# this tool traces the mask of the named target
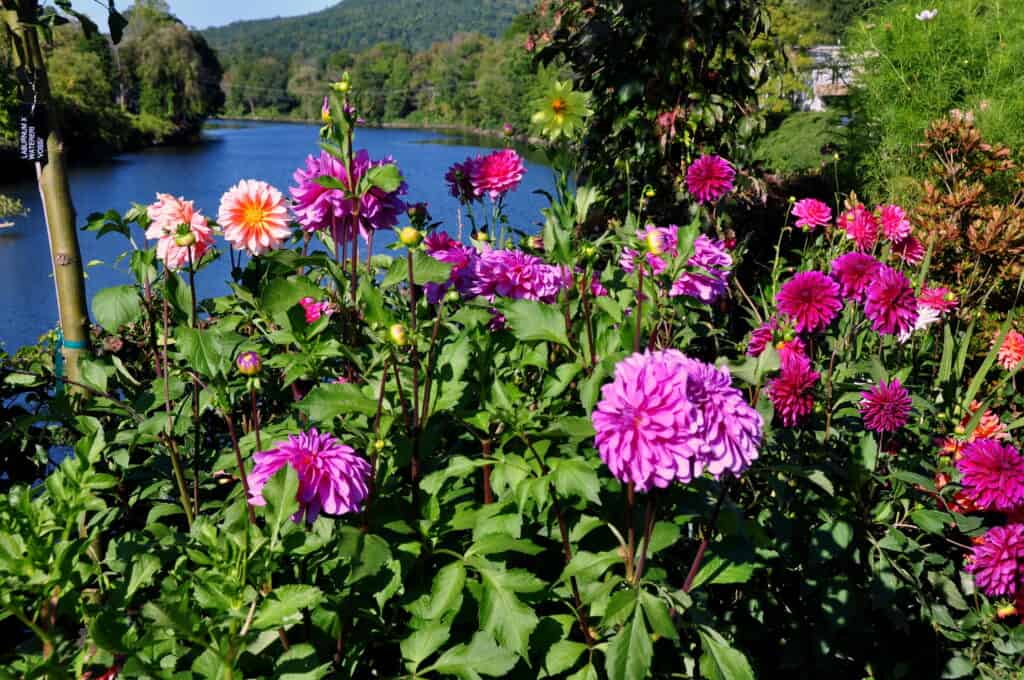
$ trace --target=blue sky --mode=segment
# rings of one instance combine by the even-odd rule
[[[169,0],[171,11],[189,26],[200,28],[223,25],[237,20],[284,16],[299,15],[319,10],[337,3],[339,0]],[[89,15],[102,27],[106,25],[105,0],[73,0],[73,6],[76,11],[81,11]],[[117,0],[116,5],[121,10],[131,6],[132,0]]]

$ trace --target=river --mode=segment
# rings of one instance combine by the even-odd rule
[[[71,187],[80,227],[88,214],[113,209],[123,212],[134,203],[151,203],[158,191],[192,199],[203,213],[215,220],[221,194],[241,178],[265,179],[286,193],[293,173],[309,153],[317,153],[318,129],[315,125],[231,122],[208,125],[200,144],[187,147],[166,147],[122,155],[107,161],[71,168]],[[0,185],[0,193],[19,198],[29,210],[27,216],[13,219],[14,227],[0,229],[0,343],[10,352],[33,342],[58,323],[48,244],[37,187],[33,181],[10,185]],[[432,216],[454,235],[458,203],[448,193],[443,177],[450,164],[484,151],[487,140],[458,138],[423,130],[362,129],[357,133],[356,148],[367,148],[374,159],[389,155],[395,159],[409,184],[408,202],[428,202]],[[89,299],[104,287],[132,282],[127,261],[117,259],[130,246],[116,233],[99,239],[91,232],[79,232],[83,259],[87,264],[87,292]],[[527,161],[527,174],[521,186],[505,201],[511,224],[528,231],[535,231],[547,199],[533,192],[539,189],[552,190],[552,172],[535,159]],[[230,266],[225,252],[220,261],[202,271],[198,284],[201,297],[226,293]]]

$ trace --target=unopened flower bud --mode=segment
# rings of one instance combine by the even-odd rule
[[[529,245],[533,250],[542,251],[544,250],[544,241],[543,237],[539,236],[532,236],[529,240]]]
[[[374,443],[374,447],[376,451],[381,452],[385,447],[385,441],[381,439],[377,439]]]
[[[954,428],[954,433],[958,436],[964,436],[966,433],[966,428],[961,425],[959,425]]]
[[[335,91],[343,94],[348,93],[351,89],[351,85],[346,76],[342,80],[333,84],[332,87]]]
[[[421,224],[430,219],[427,203],[419,202],[408,206],[406,212],[409,218],[414,221],[415,224]]]
[[[597,251],[595,247],[591,245],[583,246],[582,253],[586,258],[591,258],[596,255]]]
[[[389,336],[392,342],[397,346],[401,347],[405,346],[408,342],[406,327],[402,324],[395,324],[389,327]]]
[[[473,239],[480,242],[489,242],[490,240],[489,234],[482,230],[475,233]]]
[[[788,197],[788,203],[793,204],[797,203],[796,202],[796,198],[792,195]]]
[[[400,230],[399,235],[400,242],[405,246],[411,248],[419,245],[423,238],[423,234],[417,229],[413,227],[405,227]]]
[[[179,247],[184,248],[188,248],[192,246],[196,243],[196,237],[194,233],[190,231],[184,233],[180,233],[175,236],[175,244]]]
[[[505,122],[503,126],[503,133],[506,137],[510,137],[514,135],[515,131],[514,127],[509,123]]]
[[[455,289],[451,289],[445,294],[444,298],[445,302],[452,304],[459,302],[461,300],[461,296],[459,292]]]
[[[236,360],[236,364],[239,371],[242,375],[250,377],[257,375],[260,371],[262,367],[262,363],[260,355],[256,352],[252,351],[248,351],[240,354]]]
[[[655,190],[652,188],[648,188],[645,192],[645,194],[644,194],[646,198],[651,199],[655,198],[656,194]]]

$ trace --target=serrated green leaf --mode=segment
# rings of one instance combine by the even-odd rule
[[[517,664],[517,658],[515,654],[497,645],[492,636],[485,632],[479,630],[472,639],[469,645],[459,645],[445,652],[430,669],[442,674],[453,675],[466,680],[479,680],[481,675],[492,677],[503,677]]]
[[[544,668],[549,675],[555,676],[568,671],[577,663],[580,657],[587,649],[585,644],[567,640],[561,640],[552,645],[545,656]]]
[[[255,630],[260,630],[280,627],[301,621],[301,611],[315,606],[323,600],[323,594],[318,588],[311,586],[294,584],[277,587],[259,606],[252,625]]]
[[[648,676],[653,659],[653,646],[641,608],[635,608],[632,617],[622,629],[609,642],[606,652],[606,672],[609,678],[620,680],[642,680]]]
[[[279,470],[267,481],[262,490],[262,496],[266,504],[264,512],[266,516],[271,535],[270,546],[272,550],[277,546],[279,536],[282,528],[299,510],[299,503],[297,497],[299,486],[298,476],[294,468],[290,465],[285,465]]]
[[[754,674],[745,656],[733,647],[717,632],[706,626],[699,626],[698,631],[703,651],[700,661],[700,668],[702,676],[708,680],[754,680]]]
[[[518,339],[525,342],[533,342],[542,341],[553,342],[570,347],[565,327],[565,319],[561,311],[557,306],[531,300],[500,301],[497,306],[506,319],[508,329]]]
[[[427,283],[443,283],[449,280],[453,264],[439,261],[421,251],[414,251],[413,256],[413,276],[415,284],[421,286]],[[404,257],[395,259],[381,283],[381,288],[387,288],[402,282],[408,281],[408,261]]]
[[[94,296],[92,307],[93,316],[102,327],[109,332],[114,333],[122,326],[132,323],[141,318],[142,310],[140,299],[135,286],[115,286],[101,291]]]
[[[565,497],[576,496],[599,504],[600,481],[596,471],[584,460],[580,458],[567,458],[563,459],[551,459],[551,477],[558,495]]]
[[[437,651],[450,638],[450,625],[433,624],[425,628],[416,631],[400,642],[400,647],[403,658],[408,662],[406,666],[409,671],[413,673],[418,670],[420,664]]]
[[[375,415],[377,406],[374,400],[363,393],[356,384],[339,384],[331,383],[318,385],[309,392],[298,405],[299,409],[307,414],[313,422],[329,424],[338,415],[359,414],[370,416]]]
[[[461,605],[466,574],[465,567],[462,562],[453,562],[442,568],[434,578],[430,595],[415,602],[409,606],[410,612],[422,619],[429,620],[436,620],[446,613],[457,610]]]

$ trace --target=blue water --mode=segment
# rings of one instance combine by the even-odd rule
[[[192,199],[204,214],[215,219],[221,195],[241,178],[263,179],[286,192],[293,173],[309,153],[317,153],[318,128],[314,125],[233,123],[206,129],[201,145],[181,148],[162,148],[124,155],[102,163],[71,169],[71,187],[80,227],[88,214],[113,209],[123,212],[134,203],[151,203],[158,191]],[[0,193],[20,198],[29,210],[28,216],[13,219],[15,226],[0,230],[0,341],[9,352],[31,343],[58,323],[48,244],[38,192],[34,181],[12,185],[0,185]],[[390,154],[398,163],[409,185],[408,202],[427,202],[434,220],[444,221],[447,231],[456,234],[457,202],[449,195],[442,175],[451,164],[482,151],[477,141],[459,140],[428,131],[367,129],[358,131],[356,147],[368,149],[374,159]],[[127,241],[115,233],[98,240],[92,232],[79,232],[84,263],[98,261],[87,268],[87,293],[91,304],[92,296],[104,287],[132,282],[127,261],[117,262],[118,256],[129,248]],[[533,192],[538,189],[551,190],[553,185],[551,170],[528,160],[525,181],[506,201],[506,210],[513,226],[534,233],[547,200]],[[230,265],[225,251],[220,261],[202,271],[198,280],[200,297],[225,294]],[[386,241],[378,237],[375,246],[378,250]],[[134,235],[141,245],[141,230]]]

